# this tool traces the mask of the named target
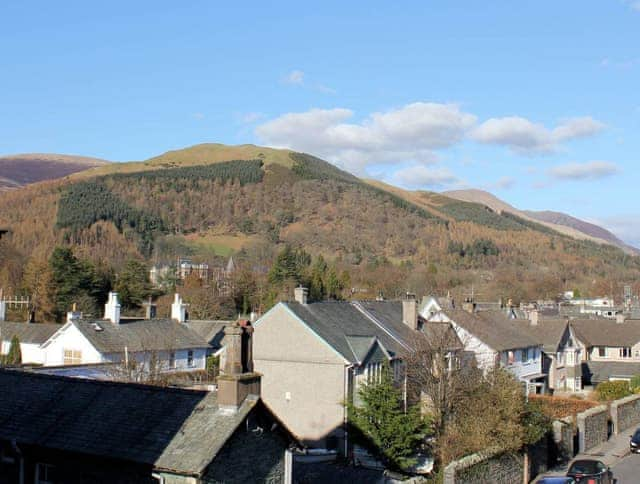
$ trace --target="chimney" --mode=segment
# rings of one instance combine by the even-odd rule
[[[145,319],[148,320],[155,319],[157,315],[157,308],[156,304],[153,303],[151,298],[150,296],[148,300],[145,304],[144,302],[145,310]]]
[[[295,301],[303,305],[307,305],[308,290],[307,288],[300,286],[301,287],[296,287],[294,290],[294,297]]]
[[[82,318],[82,313],[78,311],[77,312],[77,307],[75,302],[72,307],[72,311],[67,312],[67,316],[66,321],[69,323],[78,320]]]
[[[235,324],[227,326],[224,331],[225,355],[225,362],[223,370],[218,379],[218,404],[221,410],[228,412],[236,412],[247,396],[252,395],[260,396],[260,381],[261,375],[253,371],[252,346],[253,327],[249,321],[240,321]]]
[[[534,310],[529,311],[529,316],[530,324],[533,326],[537,326],[538,324],[539,317],[539,313],[537,309],[532,309]]]
[[[416,330],[418,329],[418,311],[417,302],[415,294],[406,293],[405,297],[402,301],[402,313],[403,323],[410,327],[411,329]]]
[[[186,322],[186,304],[184,304],[179,294],[175,292],[174,301],[171,306],[171,319],[175,320],[178,322],[182,323]]]
[[[0,299],[0,321],[5,321],[6,319],[6,303],[4,300]]]
[[[616,323],[621,324],[622,324],[625,322],[626,318],[625,314],[621,312],[620,312],[616,314]]]
[[[121,306],[118,300],[118,296],[117,292],[109,292],[107,304],[106,302],[105,307],[105,314],[104,319],[111,321],[114,324],[120,324],[120,312]]]

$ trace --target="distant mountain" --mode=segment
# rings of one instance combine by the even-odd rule
[[[64,177],[74,173],[98,166],[109,165],[108,161],[82,156],[55,154],[21,154],[0,156],[0,191],[5,191],[36,182]]]
[[[613,245],[623,248],[628,248],[638,253],[638,249],[630,246],[606,229],[597,225],[576,218],[560,212],[550,211],[523,211],[529,216],[541,222],[546,222],[554,224],[573,228],[585,234],[607,241]]]
[[[609,231],[594,224],[589,223],[563,213],[551,211],[534,211],[520,210],[486,191],[475,189],[444,191],[443,194],[448,197],[468,202],[482,204],[499,213],[506,212],[511,213],[525,219],[542,224],[556,231],[575,238],[613,245],[635,255],[640,254],[640,250],[625,243]]]

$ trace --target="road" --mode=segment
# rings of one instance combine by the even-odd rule
[[[632,454],[624,458],[611,468],[618,484],[636,484],[640,483],[640,455]]]

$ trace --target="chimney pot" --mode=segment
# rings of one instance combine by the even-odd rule
[[[307,304],[308,293],[308,289],[304,287],[300,286],[301,287],[296,287],[294,290],[294,297],[295,301],[303,305]]]

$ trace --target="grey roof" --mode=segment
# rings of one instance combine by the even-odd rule
[[[450,319],[493,349],[499,351],[537,346],[542,346],[528,331],[523,331],[513,324],[514,319],[509,319],[503,311],[481,311],[473,313],[459,309],[445,310],[442,312]]]
[[[187,474],[200,474],[216,455],[256,403],[256,399],[247,399],[236,414],[223,413],[219,411],[216,394],[204,392],[144,385],[69,378],[25,372],[0,370],[0,440],[41,447],[153,465],[157,468]]]
[[[583,378],[592,383],[607,381],[612,377],[625,378],[631,378],[636,375],[640,375],[640,363],[612,361],[593,361],[591,360],[582,362],[582,372]]]
[[[215,321],[193,320],[187,321],[186,326],[194,331],[212,347],[217,350],[223,347],[224,332],[224,328],[236,322],[232,321]]]
[[[61,325],[40,323],[28,323],[8,322],[2,321],[0,324],[0,336],[3,341],[10,341],[15,336],[17,336],[21,343],[41,344],[48,340],[54,333],[62,327]]]
[[[352,363],[360,363],[351,347],[348,338],[353,342],[355,337],[375,337],[392,356],[397,356],[410,348],[414,337],[413,330],[402,323],[401,313],[402,309],[401,302],[388,301],[376,302],[375,307],[367,303],[336,301],[310,303],[305,305],[295,302],[289,302],[283,303],[300,319],[347,360]],[[398,309],[401,317],[390,324],[388,319],[398,315]]]
[[[543,349],[546,353],[556,353],[560,346],[564,335],[568,327],[568,321],[565,319],[538,319],[538,323],[534,325],[527,319],[512,320],[512,324],[521,331],[529,333],[538,343],[542,345]]]
[[[640,320],[627,320],[623,323],[618,323],[614,320],[606,319],[581,319],[571,320],[570,324],[577,338],[588,347],[595,346],[611,346],[615,347],[632,346],[640,341]]]
[[[349,336],[345,336],[345,337],[350,348],[356,360],[356,361],[360,362],[364,361],[367,355],[377,340],[374,336]]]
[[[106,320],[76,320],[72,322],[100,353],[116,353],[123,352],[125,347],[131,352],[144,351],[177,350],[186,349],[205,348],[209,347],[208,342],[196,332],[186,325],[170,320],[121,320],[119,325]]]

